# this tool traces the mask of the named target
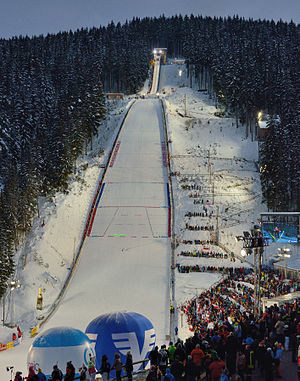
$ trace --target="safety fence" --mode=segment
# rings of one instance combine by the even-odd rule
[[[173,308],[175,307],[175,250],[174,225],[175,223],[174,216],[174,201],[172,184],[171,177],[170,161],[169,144],[165,107],[164,102],[160,100],[162,111],[164,131],[165,143],[165,151],[167,158],[168,182],[167,187],[168,207],[169,211],[168,216],[168,236],[171,237],[171,255],[170,278],[170,311],[175,309],[176,310],[176,313],[170,313],[170,321],[169,336],[174,342],[174,331],[176,324],[176,320],[178,320],[177,314],[177,309]]]
[[[140,374],[144,374],[146,370],[145,371],[146,365],[149,361],[149,358],[146,358],[146,359],[134,362],[131,364],[133,365],[137,364],[142,363],[142,369],[136,372],[133,372],[134,375]],[[103,379],[101,378],[103,377],[98,378],[97,375],[101,375],[100,371],[97,371],[96,374],[95,381]],[[79,380],[80,378],[80,376],[76,377],[75,376],[74,380]],[[125,376],[123,376],[121,375],[121,379],[127,378],[126,374]],[[126,364],[122,365],[122,368],[125,369],[126,365],[124,365]],[[109,378],[109,380],[115,380],[115,378]],[[136,380],[136,377],[135,378]]]
[[[0,343],[0,352],[10,349],[20,344],[20,339],[18,339],[5,343]]]

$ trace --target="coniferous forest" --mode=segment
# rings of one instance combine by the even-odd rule
[[[46,196],[56,191],[65,191],[77,157],[84,152],[86,145],[96,133],[101,134],[101,121],[105,116],[105,106],[104,93],[110,91],[133,93],[140,89],[148,75],[150,58],[154,47],[167,47],[169,57],[185,57],[191,83],[195,80],[200,89],[206,88],[210,95],[224,108],[225,114],[236,117],[236,127],[243,123],[250,132],[254,130],[258,110],[264,110],[269,114],[268,131],[264,141],[260,143],[260,165],[263,170],[261,174],[264,196],[271,210],[299,210],[300,204],[300,101],[300,26],[290,23],[261,20],[256,21],[239,18],[182,17],[176,16],[169,18],[163,17],[135,19],[122,25],[112,23],[105,27],[86,29],[30,38],[24,37],[0,40],[0,297],[5,290],[7,281],[14,271],[14,253],[31,227],[32,220],[37,214],[37,196]]]

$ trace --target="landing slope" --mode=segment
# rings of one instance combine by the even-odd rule
[[[167,219],[166,169],[163,163],[162,147],[164,143],[160,104],[158,100],[140,100],[134,105],[127,118],[113,152],[104,181],[90,235],[85,242],[77,269],[60,307],[47,324],[47,328],[63,324],[84,330],[89,322],[98,315],[109,312],[125,310],[145,314],[155,326],[158,340],[162,341],[168,331],[168,298],[169,245]]]

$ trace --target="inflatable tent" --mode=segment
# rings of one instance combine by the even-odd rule
[[[124,365],[127,352],[131,351],[133,362],[141,361],[148,358],[149,352],[155,347],[155,333],[154,328],[150,320],[141,314],[133,312],[120,312],[101,315],[90,322],[86,329],[86,333],[93,343],[95,341],[96,363],[97,370],[100,368],[102,355],[107,355],[109,363],[113,365],[114,356],[117,351],[120,354],[122,362]],[[134,372],[142,368],[142,363],[134,365]]]

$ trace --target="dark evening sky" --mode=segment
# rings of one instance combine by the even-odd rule
[[[289,21],[300,22],[300,5],[299,0],[176,0],[0,0],[0,38],[7,38],[20,35],[37,35],[69,30],[75,30],[82,27],[105,26],[111,21],[122,22],[135,16],[141,17],[165,15],[170,16],[177,14],[189,14],[208,16],[219,16],[238,15],[245,18],[262,19],[269,19]]]

